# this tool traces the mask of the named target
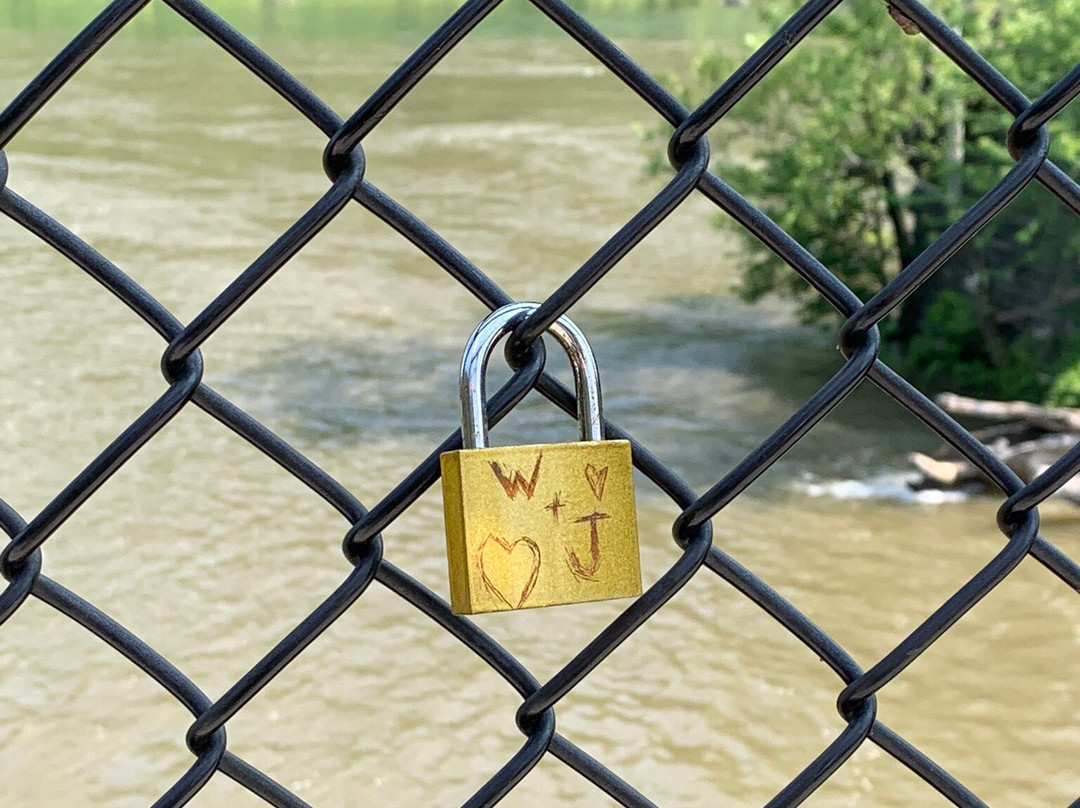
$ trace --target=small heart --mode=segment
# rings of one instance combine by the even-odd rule
[[[592,491],[598,500],[602,500],[608,473],[608,467],[603,467],[598,469],[592,464],[586,464],[584,471],[585,477]]]
[[[531,538],[523,537],[513,542],[509,542],[490,533],[481,543],[478,549],[478,564],[483,584],[494,597],[511,609],[522,607],[535,587],[541,563],[541,556],[539,547]],[[514,561],[514,551],[519,547],[524,547],[531,554],[531,559],[518,556],[520,560]],[[512,603],[508,595],[514,595],[515,591],[517,603]],[[500,588],[492,579],[494,578],[504,585]],[[524,580],[520,587],[513,582]]]

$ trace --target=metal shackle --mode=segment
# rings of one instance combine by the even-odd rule
[[[519,302],[505,305],[488,315],[477,327],[466,343],[461,364],[459,387],[462,411],[462,439],[464,449],[486,448],[488,443],[488,425],[485,407],[486,397],[485,375],[489,358],[497,342],[513,330],[540,306],[534,302]],[[603,441],[601,393],[598,370],[592,350],[584,334],[568,317],[562,316],[547,328],[568,354],[574,377],[580,435],[582,441]]]

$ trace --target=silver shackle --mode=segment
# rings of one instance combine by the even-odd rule
[[[466,344],[461,365],[459,389],[462,409],[462,436],[464,449],[486,448],[488,443],[488,426],[485,408],[486,396],[485,375],[489,358],[497,342],[513,330],[540,306],[534,302],[520,302],[506,305],[494,311],[479,324]],[[580,436],[583,441],[603,441],[601,393],[598,370],[592,350],[585,336],[569,318],[564,315],[548,327],[568,355],[574,375]]]

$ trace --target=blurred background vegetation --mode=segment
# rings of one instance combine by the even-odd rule
[[[907,265],[1001,177],[1013,163],[1004,144],[1011,117],[922,37],[909,35],[875,3],[853,3],[831,14],[798,54],[773,71],[727,118],[752,142],[751,159],[735,166],[723,164],[724,145],[714,146],[714,167],[866,300]],[[927,390],[1080,406],[1080,232],[1073,213],[1034,182],[901,306],[884,325],[886,359]],[[1035,5],[1012,0],[943,0],[933,8],[1006,76],[1023,78],[1021,89],[1034,99],[1074,66],[1076,57],[1073,33],[1080,24],[1079,0],[1053,0]],[[743,273],[741,293],[751,301],[773,293],[795,299],[805,320],[835,326],[839,316],[799,277],[741,229],[751,258]],[[740,61],[729,49],[713,48],[698,59],[694,76],[680,88],[689,105],[700,101],[729,75]],[[1080,176],[1080,107],[1072,105],[1052,123],[1052,157],[1069,176]],[[758,44],[801,4],[791,0],[755,6],[761,34],[750,34],[748,45]]]

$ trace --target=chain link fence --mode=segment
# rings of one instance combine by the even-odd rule
[[[1048,159],[1048,122],[1080,92],[1080,64],[1033,103],[946,24],[916,0],[892,0],[880,9],[934,44],[1015,118],[1005,137],[1016,164],[930,246],[868,301],[862,301],[798,243],[709,168],[708,131],[841,2],[810,0],[699,106],[691,111],[563,0],[530,1],[675,128],[667,153],[676,173],[663,189],[563,283],[515,330],[508,351],[515,374],[488,402],[493,423],[535,389],[573,417],[573,394],[544,370],[545,354],[540,335],[691,194],[698,191],[770,248],[847,319],[838,336],[845,365],[765,441],[703,495],[694,491],[647,449],[613,422],[604,423],[607,437],[631,439],[635,465],[680,507],[672,532],[682,555],[658,580],[551,678],[542,684],[506,650],[402,570],[383,560],[381,532],[438,480],[440,453],[461,447],[460,431],[451,435],[381,501],[370,508],[281,438],[204,383],[200,346],[353,199],[384,221],[493,310],[512,299],[441,236],[365,178],[364,138],[500,1],[469,0],[445,22],[346,120],[199,0],[161,0],[265,82],[328,137],[323,164],[331,185],[324,195],[190,322],[185,325],[108,259],[10,188],[7,159],[0,151],[0,210],[81,268],[139,315],[167,344],[160,364],[167,390],[29,522],[0,500],[0,525],[9,536],[0,567],[8,583],[0,595],[0,624],[33,595],[72,619],[125,655],[195,716],[185,738],[195,761],[153,806],[183,806],[219,771],[276,807],[299,808],[307,803],[227,749],[226,723],[378,580],[448,631],[504,678],[523,698],[516,717],[525,742],[466,803],[471,808],[496,804],[548,753],[625,805],[642,808],[655,803],[555,730],[555,708],[565,696],[704,567],[757,604],[830,666],[839,678],[839,734],[767,806],[797,806],[835,773],[866,740],[876,744],[958,807],[986,804],[929,757],[878,720],[876,693],[900,674],[1030,554],[1069,587],[1080,592],[1080,566],[1040,535],[1037,506],[1080,469],[1078,445],[1027,485],[939,407],[879,360],[879,323],[1033,179],[1080,215],[1080,187]],[[173,664],[93,605],[41,573],[43,546],[60,525],[185,406],[195,405],[251,443],[338,510],[349,523],[342,550],[351,568],[342,584],[216,701],[212,701]],[[889,394],[975,465],[1000,489],[1003,499],[997,519],[1005,545],[987,564],[868,671],[793,605],[713,544],[710,520],[786,452],[850,392],[868,379]],[[47,104],[54,93],[151,0],[114,0],[0,113],[0,150]]]

